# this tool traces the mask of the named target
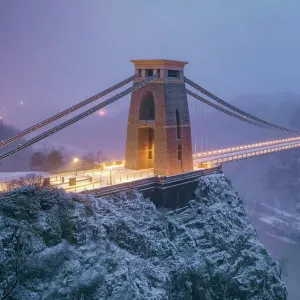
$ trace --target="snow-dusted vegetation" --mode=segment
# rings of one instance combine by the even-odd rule
[[[133,191],[103,198],[90,198],[84,195],[68,194],[61,190],[48,190],[41,187],[26,186],[2,195],[0,201],[0,298],[8,295],[7,299],[106,299],[110,300],[121,299],[174,299],[178,300],[249,299],[256,300],[287,299],[287,290],[281,279],[278,266],[258,240],[255,230],[248,220],[242,202],[228,180],[222,175],[212,175],[200,178],[195,199],[190,202],[188,207],[175,211],[156,209],[154,205],[137,192]]]

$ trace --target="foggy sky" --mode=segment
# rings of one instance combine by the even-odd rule
[[[22,129],[86,98],[133,74],[134,70],[129,59],[162,58],[188,61],[186,75],[209,90],[222,97],[233,98],[239,94],[266,94],[280,92],[300,93],[299,77],[300,29],[300,2],[296,0],[254,0],[250,1],[230,0],[226,1],[158,0],[151,1],[137,0],[108,0],[54,0],[50,1],[30,0],[1,0],[0,5],[0,114],[5,121]],[[115,126],[118,126],[118,115],[123,112],[128,113],[128,97],[123,102],[108,109],[108,115],[115,116]]]

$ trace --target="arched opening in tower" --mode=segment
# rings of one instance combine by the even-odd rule
[[[139,163],[138,162],[139,169],[143,169],[152,168],[154,165],[154,158],[155,138],[155,132],[153,128],[147,127],[143,127],[139,128],[139,144],[138,142],[139,148],[139,155],[138,159]]]
[[[155,107],[153,95],[150,91],[148,91],[141,100],[140,106],[139,117],[140,120],[155,120]]]
[[[182,160],[182,148],[180,144],[178,145],[177,154],[178,160]]]
[[[181,127],[180,120],[180,114],[178,109],[176,109],[176,118],[177,134],[177,139],[181,139],[181,130],[180,125]]]
[[[154,163],[154,130],[153,128],[149,128],[149,136],[148,153],[148,167],[153,167]]]

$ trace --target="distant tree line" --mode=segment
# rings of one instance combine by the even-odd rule
[[[30,167],[32,171],[41,171],[48,172],[55,171],[60,169],[80,167],[91,166],[96,163],[103,162],[107,160],[107,158],[102,151],[98,151],[95,153],[89,152],[88,154],[78,157],[78,161],[76,167],[74,163],[72,165],[73,158],[74,157],[62,150],[53,147],[49,150],[46,149],[34,152],[31,157],[30,163]]]

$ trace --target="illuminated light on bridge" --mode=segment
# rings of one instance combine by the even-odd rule
[[[291,141],[284,143],[273,143],[272,145],[268,145],[263,147],[251,148],[253,149],[240,150],[233,152],[226,153],[213,155],[200,158],[194,158],[194,162],[204,163],[221,164],[227,162],[238,160],[255,157],[256,156],[260,156],[280,151],[283,151],[295,148],[299,148],[300,146],[300,142],[299,140],[297,141]]]
[[[224,149],[219,149],[207,152],[200,153],[194,154],[193,155],[194,159],[196,157],[200,157],[209,156],[213,154],[217,154],[223,152],[231,152],[246,149],[252,149],[260,147],[263,147],[271,145],[278,145],[282,144],[296,141],[300,141],[300,137],[292,137],[294,138],[283,139],[270,141],[266,142],[251,144],[238,146],[236,147]]]

